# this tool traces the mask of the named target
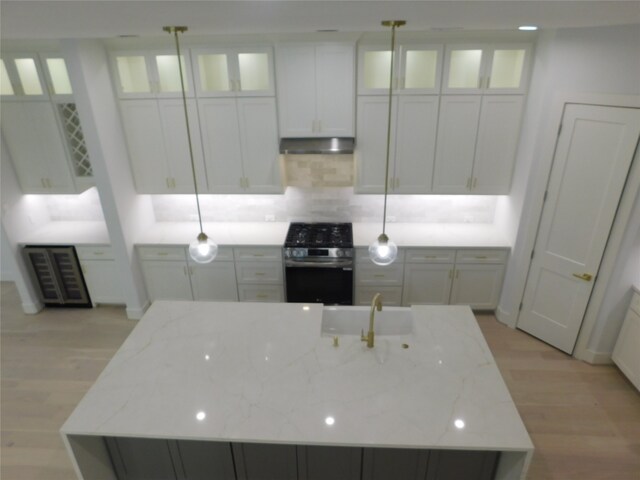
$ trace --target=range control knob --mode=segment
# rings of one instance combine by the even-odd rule
[[[301,258],[305,256],[305,253],[304,249],[299,248],[295,248],[292,253],[294,257],[299,258]]]
[[[345,256],[345,252],[341,249],[337,249],[336,252],[336,256],[339,257],[343,257]]]

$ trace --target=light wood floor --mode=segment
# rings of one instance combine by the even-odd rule
[[[0,478],[4,480],[71,480],[75,476],[57,431],[134,326],[135,322],[127,320],[122,307],[101,307],[89,310],[49,309],[35,316],[23,315],[14,284],[3,282],[0,288],[1,364],[0,419],[1,423]],[[570,357],[521,332],[502,325],[491,315],[478,315],[478,320],[536,448],[528,479],[533,480],[640,480],[640,395],[614,366],[591,366]]]

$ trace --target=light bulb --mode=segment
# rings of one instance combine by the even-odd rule
[[[387,235],[383,233],[369,246],[369,256],[373,263],[380,265],[388,265],[394,262],[397,256],[397,245],[388,239]]]
[[[218,250],[218,246],[205,234],[201,232],[196,239],[189,246],[189,253],[191,257],[195,262],[203,264],[211,262],[217,254]]]

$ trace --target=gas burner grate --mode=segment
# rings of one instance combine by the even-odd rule
[[[290,224],[285,243],[285,247],[293,247],[312,248],[316,247],[333,248],[352,248],[353,244],[352,227],[351,223],[307,223],[295,222]]]

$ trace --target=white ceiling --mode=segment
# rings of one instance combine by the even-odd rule
[[[314,32],[318,30],[333,29],[348,32],[361,32],[383,30],[379,21],[386,19],[406,19],[408,23],[403,31],[416,31],[432,29],[511,30],[522,24],[535,24],[545,28],[596,26],[640,23],[640,1],[456,1],[383,1],[358,0],[352,1],[323,0],[201,1],[182,0],[162,1],[145,0],[131,1],[114,0],[64,1],[3,0],[0,4],[0,29],[2,39],[95,38],[107,38],[122,35],[157,36],[162,34],[160,27],[164,25],[187,25],[191,34],[257,34]]]

